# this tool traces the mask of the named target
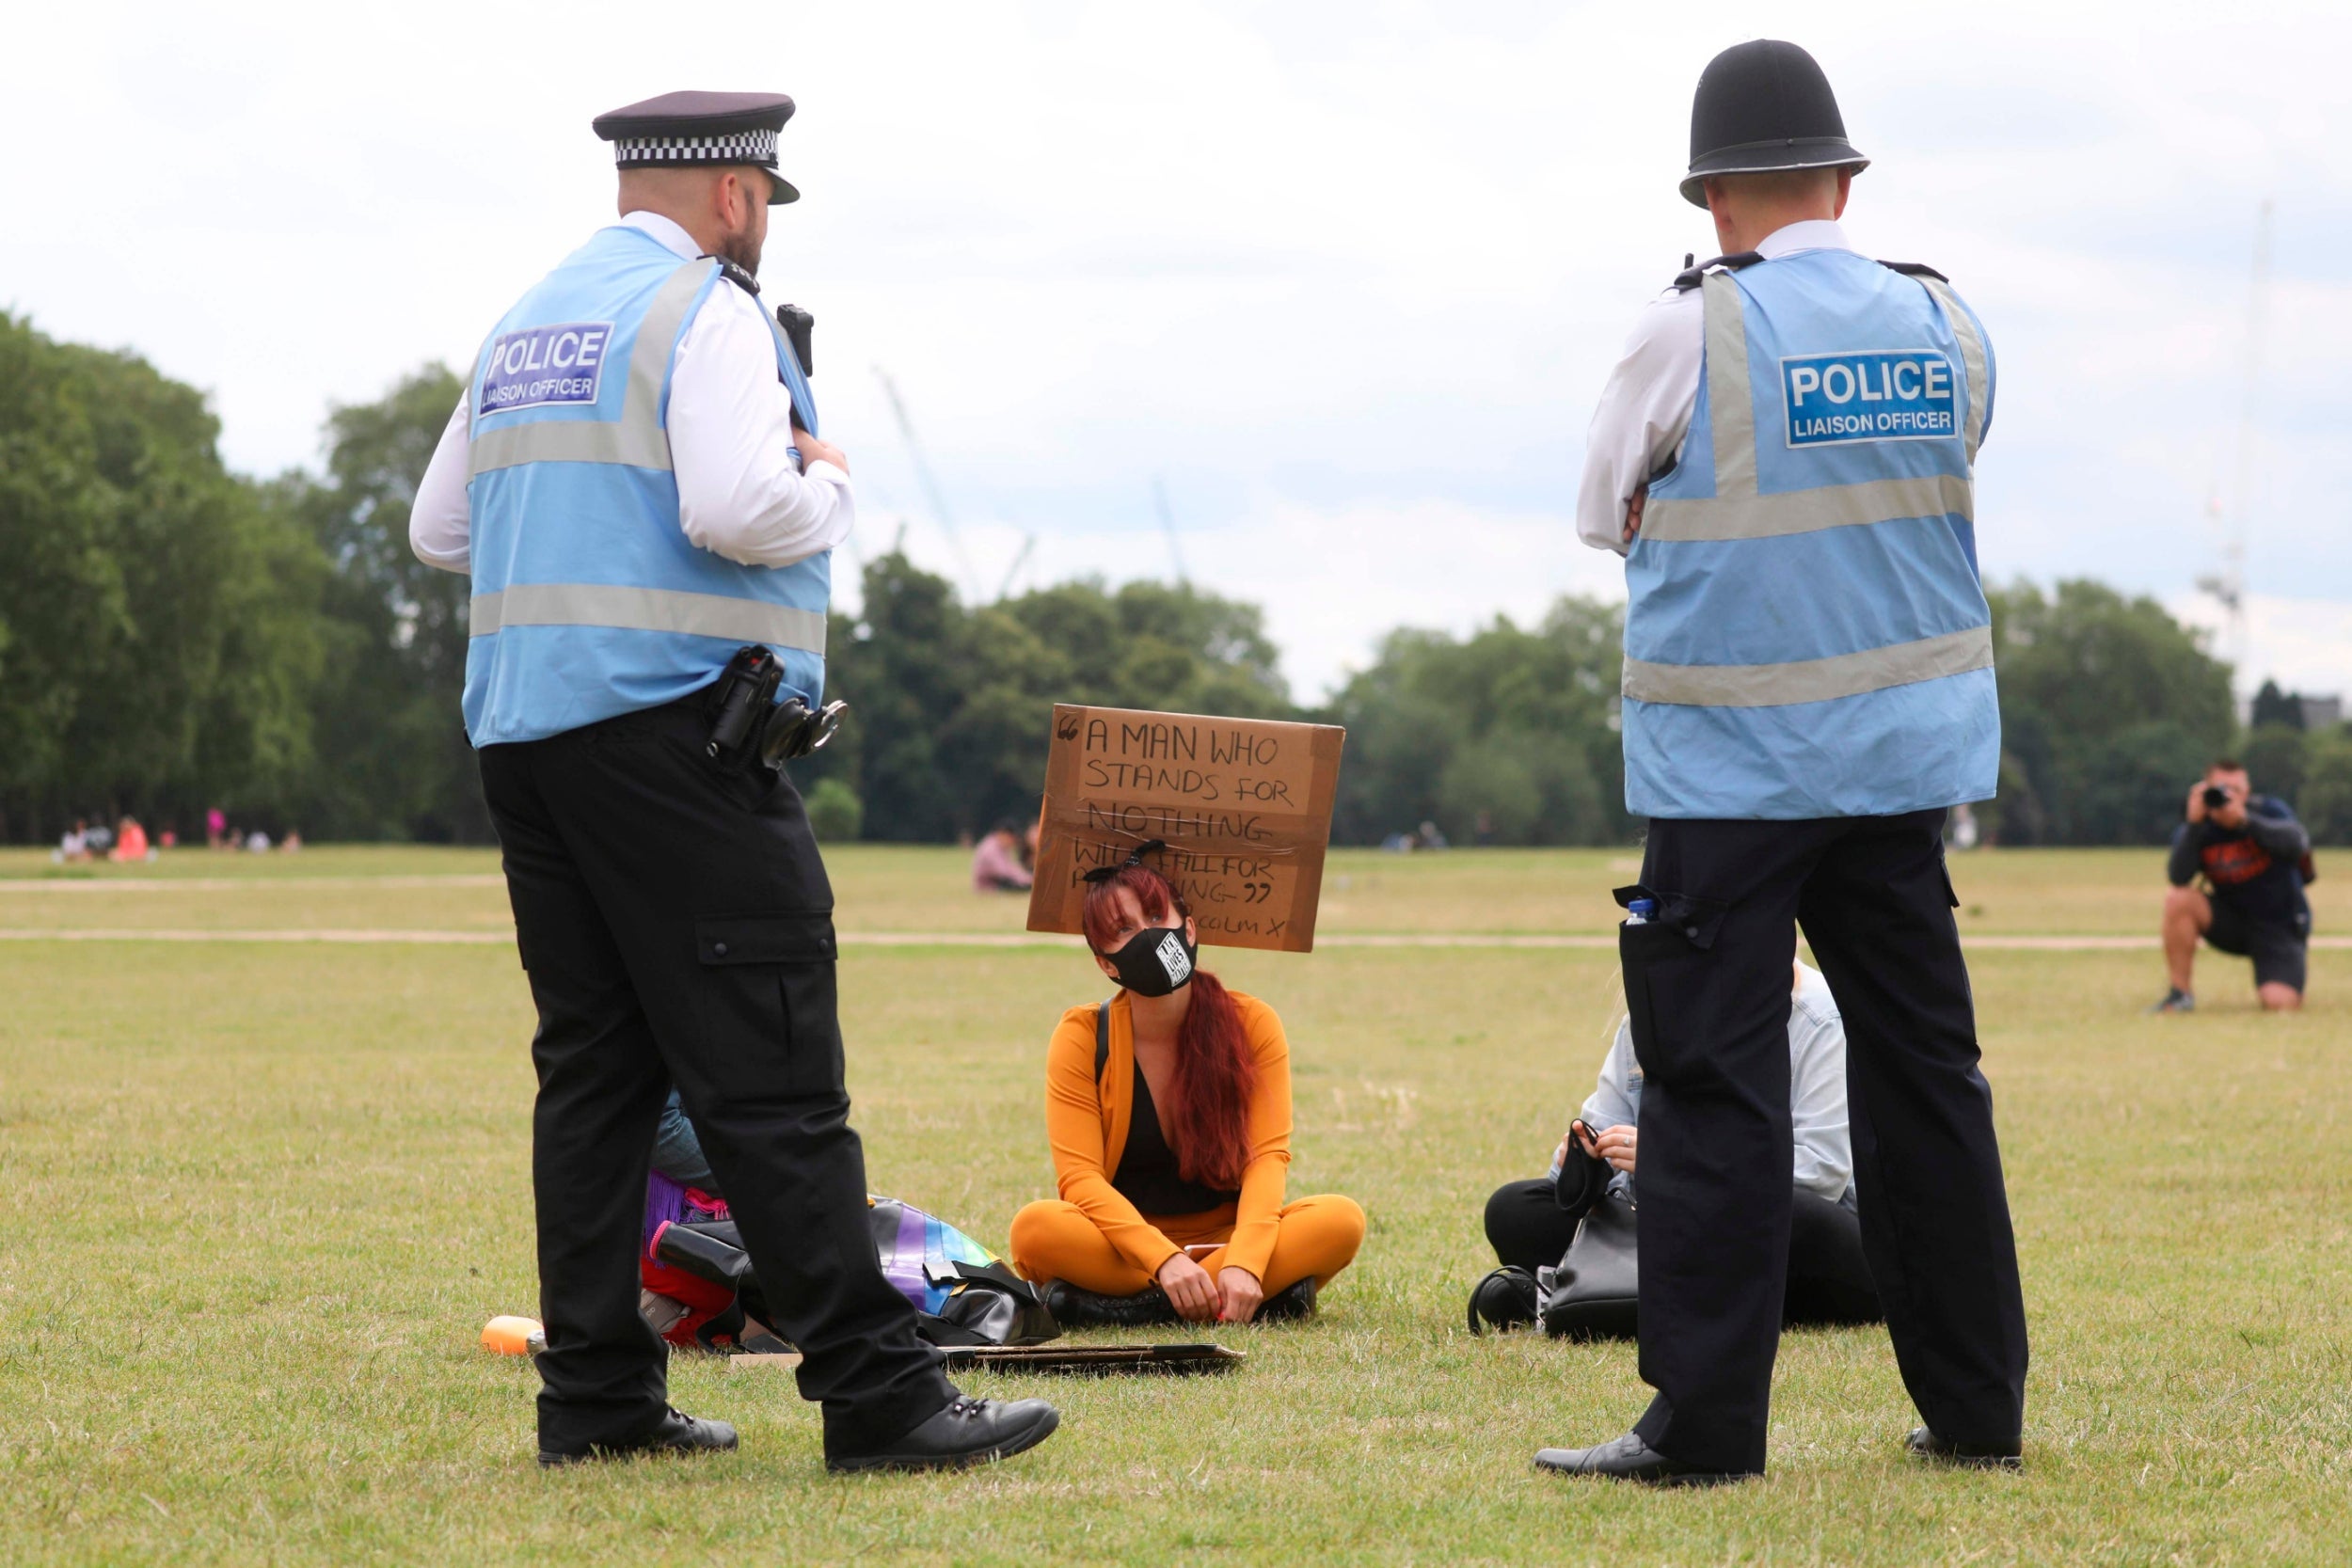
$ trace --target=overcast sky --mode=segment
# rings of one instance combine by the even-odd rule
[[[214,395],[230,462],[256,474],[316,461],[322,418],[434,358],[464,365],[501,310],[612,212],[611,160],[587,125],[602,110],[677,87],[777,88],[799,100],[783,158],[804,200],[776,213],[763,275],[768,296],[812,309],[825,433],[851,454],[869,553],[893,538],[976,595],[1032,585],[1081,573],[1191,578],[1264,605],[1297,694],[1313,698],[1398,623],[1468,628],[1500,612],[1529,620],[1562,591],[1622,595],[1619,562],[1575,541],[1570,514],[1585,424],[1632,314],[1712,232],[1678,197],[1692,84],[1713,52],[1752,36],[1792,38],[1822,60],[1872,168],[1858,180],[1847,227],[1860,249],[1945,270],[1986,321],[2001,362],[2001,398],[1979,469],[1980,553],[1989,577],[2095,575],[2194,613],[2235,508],[2248,515],[2253,671],[2325,692],[2352,688],[2352,97],[2342,85],[2352,25],[2344,5],[1597,5],[1348,3],[685,7],[468,4],[22,7],[0,61],[0,301],[56,337],[132,349]],[[2257,212],[2276,208],[2246,492],[2237,485]],[[925,492],[881,389],[879,366],[901,390],[955,522],[952,536]],[[1159,526],[1153,483],[1165,483],[1177,541]]]

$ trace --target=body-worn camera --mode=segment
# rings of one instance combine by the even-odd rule
[[[712,758],[729,766],[744,766],[754,761],[771,768],[821,748],[837,729],[848,705],[838,699],[813,713],[798,695],[777,704],[773,698],[782,678],[782,665],[765,646],[748,645],[738,650],[720,677],[713,696],[713,721],[706,750]]]
[[[2227,806],[2231,798],[2229,791],[2222,786],[2208,784],[2202,792],[2202,798],[2205,808],[2209,811],[2217,810]]]

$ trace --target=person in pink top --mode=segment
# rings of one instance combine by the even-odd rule
[[[972,869],[974,890],[980,893],[1026,891],[1032,886],[1033,873],[1023,853],[1024,847],[1017,827],[1010,821],[1001,822],[976,845]]]

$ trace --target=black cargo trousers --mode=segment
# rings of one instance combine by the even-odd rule
[[[2021,1432],[2027,1337],[2011,1226],[1941,836],[1941,809],[1900,816],[1791,821],[1652,820],[1640,887],[1661,904],[1653,923],[1621,928],[1621,957],[1634,1043],[1645,1080],[1639,1118],[1639,1370],[1658,1394],[1635,1429],[1659,1452],[1698,1468],[1751,1474],[1765,1469],[1771,1378],[1778,1341],[1791,1226],[1788,996],[1799,924],[1837,1000],[1847,1034],[1850,1117],[1864,1246],[1908,1392],[1937,1436],[1963,1444],[2013,1441]]]
[[[640,1316],[638,1266],[651,1147],[670,1085],[678,1088],[783,1333],[802,1353],[800,1393],[822,1405],[828,1456],[874,1449],[926,1420],[955,1398],[934,1353],[916,1338],[914,1308],[882,1276],[870,1236],[862,1144],[848,1124],[830,885],[797,791],[765,768],[723,768],[706,755],[707,693],[536,740],[483,747],[478,758],[536,1009],[533,1173],[546,1351],[540,1357],[539,1429],[543,1449],[628,1442],[664,1415],[667,1349]]]

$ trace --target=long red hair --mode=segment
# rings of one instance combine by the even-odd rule
[[[1257,1081],[1257,1066],[1235,1002],[1215,974],[1197,966],[1190,979],[1191,999],[1179,1031],[1169,1101],[1155,1108],[1183,1178],[1220,1190],[1237,1190],[1248,1160],[1247,1108]],[[1120,940],[1121,919],[1117,892],[1123,889],[1134,897],[1147,926],[1164,922],[1170,913],[1190,917],[1183,898],[1160,873],[1136,863],[1090,887],[1082,908],[1082,927],[1090,949],[1105,956]]]

